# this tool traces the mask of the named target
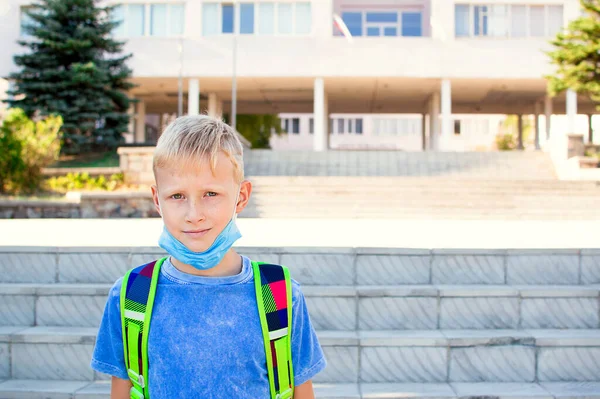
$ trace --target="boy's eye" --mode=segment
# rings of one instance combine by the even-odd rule
[[[206,195],[210,197],[213,197],[217,195],[217,193],[213,192],[207,192]]]
[[[182,194],[174,194],[170,197],[177,200],[178,199],[179,199],[183,198]]]

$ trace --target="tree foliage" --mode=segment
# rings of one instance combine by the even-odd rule
[[[26,35],[18,43],[28,51],[13,58],[20,70],[10,75],[17,87],[8,93],[12,97],[8,102],[11,107],[22,108],[28,117],[58,114],[63,118],[62,136],[64,152],[83,152],[94,149],[113,149],[122,141],[122,133],[127,131],[129,120],[128,110],[131,101],[125,92],[133,87],[129,80],[131,73],[125,61],[132,56],[121,54],[124,43],[113,40],[111,33],[118,23],[111,19],[112,7],[98,7],[95,0],[39,0],[25,11],[28,21],[23,28]]]
[[[280,118],[276,115],[266,115],[258,114],[254,115],[247,114],[249,115],[237,115],[236,129],[250,142],[253,148],[270,148],[269,140],[273,132],[277,134],[282,133]]]
[[[556,68],[555,74],[547,77],[549,84],[549,93],[554,96],[568,89],[588,96],[596,103],[600,103],[600,0],[580,0],[581,4],[585,12],[582,16],[572,21],[564,31],[559,33],[552,43],[554,50],[548,53],[552,63]]]
[[[63,119],[59,116],[50,116],[43,119],[33,120],[27,117],[24,111],[19,109],[11,109],[0,128],[0,148],[4,149],[0,153],[0,193],[11,192],[33,192],[38,188],[42,178],[42,168],[46,167],[57,160],[60,152],[60,131]]]

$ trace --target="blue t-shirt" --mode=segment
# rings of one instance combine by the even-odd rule
[[[257,307],[251,261],[243,256],[243,266],[240,274],[226,277],[204,277],[187,274],[176,269],[168,258],[162,265],[155,299],[149,336],[149,390],[152,398],[244,398],[253,399],[270,397],[263,337]],[[326,367],[326,361],[309,317],[304,297],[297,282],[292,281],[292,357],[295,385],[298,386],[311,379]],[[124,359],[121,328],[119,295],[122,279],[118,279],[110,291],[97,338],[91,365],[94,370],[128,380]]]

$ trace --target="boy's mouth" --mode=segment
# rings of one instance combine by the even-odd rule
[[[210,229],[198,229],[194,230],[188,230],[183,232],[190,237],[194,238],[198,238],[204,236]]]

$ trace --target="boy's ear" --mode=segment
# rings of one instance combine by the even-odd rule
[[[251,195],[252,189],[252,185],[250,181],[246,180],[244,180],[241,184],[239,196],[237,205],[236,206],[236,213],[240,213],[247,205],[249,201]]]
[[[153,185],[151,186],[152,196],[155,208],[160,216],[162,217],[161,209],[160,206],[158,198],[158,190],[156,185]]]

